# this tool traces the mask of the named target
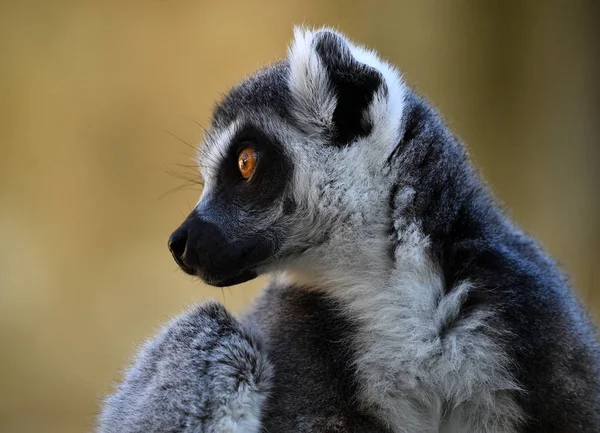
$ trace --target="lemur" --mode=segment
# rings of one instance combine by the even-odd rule
[[[167,325],[143,347],[114,394],[105,400],[98,427],[99,433],[350,432],[405,433],[600,433],[600,346],[592,323],[555,262],[504,213],[474,168],[462,143],[449,131],[438,113],[404,83],[398,71],[371,51],[348,40],[346,36],[329,28],[314,30],[297,28],[286,59],[270,65],[245,79],[218,103],[197,159],[205,185],[197,206],[169,239],[169,249],[182,270],[214,286],[232,286],[268,273],[274,277],[250,311],[236,319],[218,302],[199,304]]]

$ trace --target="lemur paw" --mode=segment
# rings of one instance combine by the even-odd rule
[[[266,357],[266,352],[258,335],[231,316],[220,303],[211,302],[197,306],[172,321],[142,348],[115,394],[106,399],[100,419],[99,433],[215,433],[258,432],[260,428],[260,412],[269,390],[272,373],[272,368]]]

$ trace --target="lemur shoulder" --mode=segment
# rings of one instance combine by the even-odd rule
[[[236,320],[218,303],[198,305],[169,324],[142,349],[115,394],[105,401],[98,432],[211,432],[564,433],[600,432],[600,347],[592,324],[554,261],[502,211],[475,170],[462,143],[447,128],[437,112],[406,85],[397,70],[374,54],[331,29],[297,29],[287,58],[244,79],[218,104],[197,160],[205,183],[200,201],[168,242],[174,258],[183,270],[214,286],[231,286],[268,273],[274,278],[248,314]]]

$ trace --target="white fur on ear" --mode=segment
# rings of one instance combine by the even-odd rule
[[[310,132],[318,134],[330,128],[336,103],[336,98],[326,70],[314,48],[314,37],[316,32],[295,26],[293,41],[288,51],[288,58],[291,72],[289,85],[296,105],[296,117]]]
[[[294,99],[297,119],[313,133],[319,133],[331,126],[332,118],[336,103],[335,90],[330,82],[327,71],[315,49],[315,39],[319,32],[332,32],[345,41],[355,60],[376,70],[382,75],[385,85],[377,90],[370,105],[365,114],[373,125],[369,140],[384,144],[390,152],[400,138],[399,131],[403,116],[407,88],[399,72],[392,66],[383,60],[373,51],[352,42],[342,33],[327,27],[312,30],[295,26],[293,40],[288,51],[288,59],[291,71],[289,85]]]

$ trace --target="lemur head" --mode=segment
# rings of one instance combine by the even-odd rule
[[[169,240],[169,248],[181,269],[213,285],[224,286],[245,282],[264,272],[307,269],[314,274],[331,266],[354,266],[353,256],[360,248],[378,255],[389,233],[389,195],[391,186],[386,161],[398,142],[406,90],[398,73],[374,53],[352,43],[339,33],[328,29],[314,31],[297,29],[287,59],[257,72],[232,89],[215,110],[210,129],[199,152],[198,162],[205,184],[199,203]]]

